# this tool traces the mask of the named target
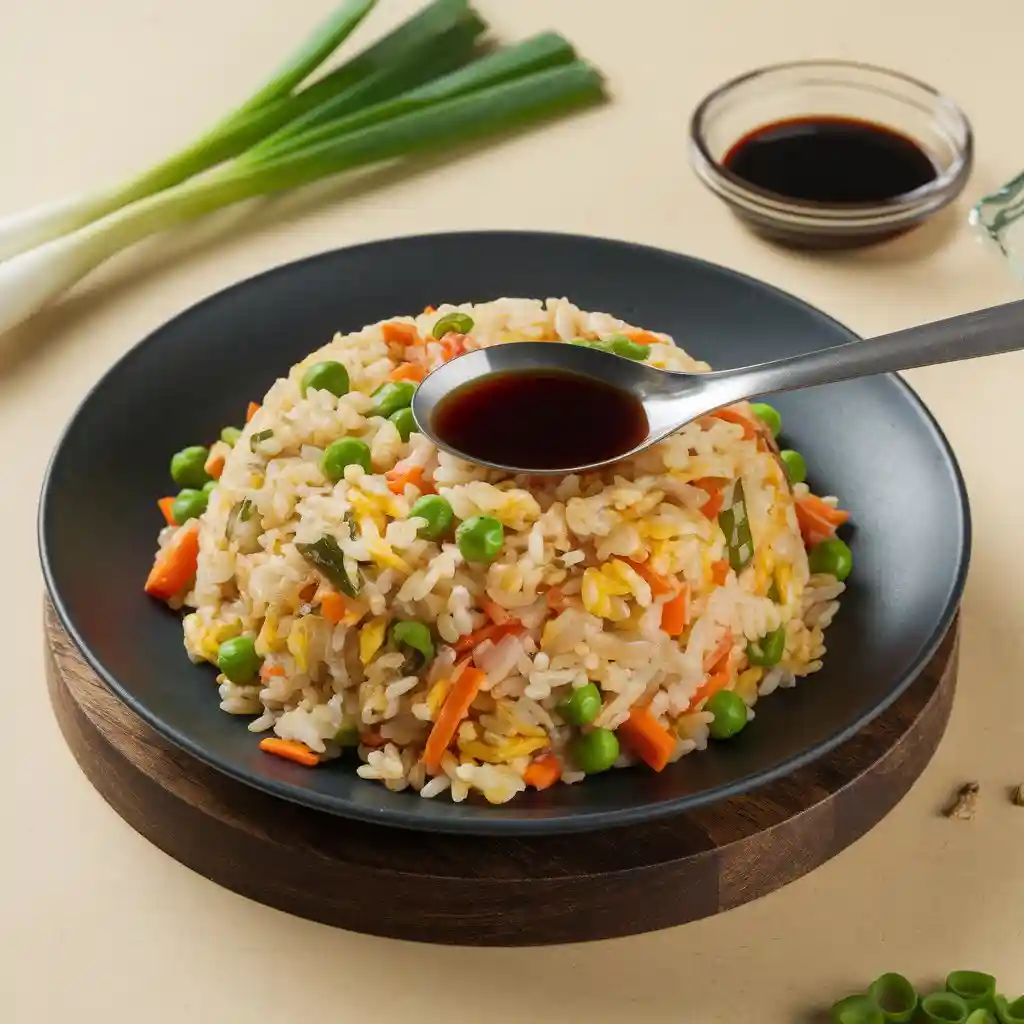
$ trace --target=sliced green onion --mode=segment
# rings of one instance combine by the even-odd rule
[[[903,1024],[912,1020],[919,1002],[918,994],[908,979],[900,974],[891,972],[882,975],[871,984],[868,993],[881,1010],[888,1024]]]
[[[988,1009],[983,1008],[979,1008],[970,1013],[965,1024],[997,1024],[996,1019]]]
[[[997,1018],[1000,1024],[1024,1024],[1024,996],[1019,997],[1011,1003],[1004,996],[995,996],[994,1003]]]
[[[720,513],[718,519],[719,525],[725,537],[729,562],[733,570],[739,573],[749,564],[754,554],[752,535],[746,508],[745,497],[742,482],[737,481],[734,488],[731,504]]]
[[[286,63],[277,74],[239,107],[189,146],[127,183],[108,190],[34,208],[0,222],[0,260],[11,257],[80,228],[134,201],[179,183],[210,167],[242,152],[249,146],[322,101],[336,89],[333,85],[323,87],[311,97],[289,96],[292,88],[308,76],[357,26],[373,7],[377,0],[346,0]]]
[[[936,1024],[964,1024],[968,1016],[968,1009],[966,1004],[960,996],[950,992],[936,992],[922,998],[920,1006],[924,1020]]]
[[[450,332],[456,332],[462,334],[468,334],[474,328],[474,321],[470,316],[459,312],[453,312],[440,317],[432,328],[432,334],[435,339],[440,339]]]
[[[974,971],[961,970],[952,972],[946,977],[946,990],[955,994],[964,1000],[970,1010],[992,1007],[996,989],[996,980],[992,975]]]
[[[308,563],[323,574],[325,578],[343,593],[350,597],[356,597],[361,589],[361,581],[357,570],[350,573],[344,554],[335,538],[329,535],[325,535],[315,542],[296,544],[296,548]]]
[[[882,1012],[872,999],[866,995],[861,994],[850,996],[834,1004],[831,1009],[831,1018],[834,1024],[884,1024],[884,1017]]]
[[[477,91],[277,157],[255,162],[242,160],[221,170],[140,200],[99,222],[0,263],[0,332],[9,328],[60,294],[117,252],[147,236],[247,198],[289,189],[345,170],[465,143],[598,102],[605,96],[601,74],[584,62],[576,61]]]

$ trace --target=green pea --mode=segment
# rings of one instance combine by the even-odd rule
[[[714,720],[709,726],[710,736],[720,740],[731,738],[738,733],[746,726],[748,718],[748,709],[742,698],[732,691],[720,690],[709,699],[705,705],[704,710],[714,715]]]
[[[408,440],[411,434],[418,431],[418,426],[412,412],[411,408],[406,407],[398,410],[390,415],[388,418],[397,428],[403,442]]]
[[[619,755],[620,749],[619,741],[612,731],[602,728],[595,728],[576,737],[570,744],[570,753],[573,760],[580,769],[588,774],[596,774],[607,770],[613,766]]]
[[[781,417],[777,410],[771,405],[764,403],[753,403],[751,408],[755,416],[763,422],[769,429],[773,437],[777,437],[781,431],[782,427],[782,422]]]
[[[784,627],[780,627],[757,640],[749,642],[747,646],[748,659],[753,666],[770,667],[778,664],[784,653],[786,641],[786,631]]]
[[[849,576],[853,568],[852,553],[848,545],[838,538],[833,538],[821,542],[812,549],[809,555],[809,566],[811,573],[832,575],[840,582],[845,581]]]
[[[440,340],[445,334],[452,332],[467,334],[474,328],[474,320],[469,316],[460,312],[451,312],[439,318],[432,329],[433,338]]]
[[[470,562],[491,562],[501,550],[504,540],[504,530],[502,524],[496,519],[486,516],[475,516],[461,522],[456,530],[455,537],[458,548],[465,559]]]
[[[601,692],[595,684],[589,682],[581,687],[575,688],[569,696],[557,706],[556,710],[567,723],[579,726],[589,724],[597,717],[602,705],[602,697]]]
[[[238,684],[246,684],[252,682],[257,676],[263,660],[256,653],[254,641],[248,636],[239,636],[222,642],[218,650],[217,665],[229,681]]]
[[[791,483],[796,484],[805,482],[807,478],[807,464],[803,456],[795,450],[785,449],[780,452],[780,457],[785,468],[787,477]]]
[[[172,516],[175,523],[181,525],[190,519],[199,517],[205,512],[208,502],[208,493],[203,490],[199,490],[186,488],[179,492],[172,504]]]
[[[394,644],[399,647],[405,646],[422,654],[425,660],[429,661],[434,657],[435,651],[429,628],[423,623],[412,620],[396,622],[392,627],[391,633]]]
[[[650,346],[636,342],[626,336],[616,336],[609,339],[611,351],[618,356],[636,361],[645,361],[650,353]]]
[[[371,473],[371,456],[369,446],[363,441],[356,438],[346,437],[333,442],[327,447],[321,459],[321,468],[325,476],[333,483],[343,479],[346,467],[353,464],[360,465],[366,473]]]
[[[217,480],[211,479],[207,483],[203,485],[202,492],[208,495],[211,494],[216,487],[218,482]]]
[[[220,439],[233,448],[241,436],[242,430],[233,426],[227,426],[220,431]]]
[[[209,454],[208,448],[201,446],[190,446],[178,452],[171,458],[170,471],[173,481],[181,487],[194,488],[200,488],[211,478],[204,468]]]
[[[410,510],[410,516],[425,519],[427,524],[419,529],[418,536],[431,540],[435,540],[446,534],[450,529],[454,520],[454,512],[449,502],[444,498],[438,495],[424,495],[415,501]]]
[[[308,390],[325,390],[338,397],[347,394],[350,388],[349,375],[344,365],[338,361],[328,360],[313,365],[306,370],[301,380],[301,392],[304,397]]]
[[[358,725],[353,722],[343,724],[335,735],[334,740],[339,746],[347,748],[357,747],[360,743],[360,735]]]
[[[378,415],[387,418],[399,410],[410,406],[417,385],[410,381],[398,381],[384,384],[373,392],[373,396],[377,401],[374,412]]]

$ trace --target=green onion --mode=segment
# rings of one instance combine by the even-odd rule
[[[1024,996],[1019,997],[1011,1003],[1004,996],[995,996],[994,1003],[997,1018],[1000,1024],[1024,1024]]]
[[[748,565],[754,554],[752,535],[746,508],[744,491],[741,481],[737,481],[734,488],[731,504],[720,513],[718,519],[719,525],[725,537],[730,566],[738,573]]]
[[[311,97],[289,96],[290,91],[324,61],[357,26],[373,7],[377,0],[346,0],[288,61],[276,75],[240,106],[191,145],[127,183],[113,189],[35,208],[0,222],[0,261],[80,228],[134,201],[179,183],[224,160],[237,155],[254,143],[333,94],[334,86],[323,87]]]
[[[348,132],[340,126],[340,135],[276,155],[272,150],[263,160],[248,156],[202,177],[148,197],[78,231],[0,263],[0,332],[9,328],[61,293],[117,252],[147,236],[245,199],[293,188],[345,170],[458,145],[588,106],[604,98],[601,74],[580,60],[499,83]]]
[[[265,429],[251,435],[250,440],[250,451],[255,454],[260,443],[272,437],[275,432],[271,429]]]
[[[970,1013],[965,1024],[997,1024],[996,1020],[988,1010],[984,1008],[979,1008]]]
[[[962,998],[954,993],[948,992],[936,992],[924,997],[921,1001],[921,1009],[924,1020],[938,1024],[964,1024],[968,1016],[968,1007]]]
[[[903,1024],[912,1020],[918,1005],[918,995],[910,981],[901,974],[891,972],[882,975],[871,984],[868,991],[870,996],[882,1011],[886,1022],[890,1024]]]
[[[979,1008],[988,1008],[992,1006],[996,990],[996,979],[991,975],[980,972],[960,970],[952,972],[946,977],[946,990],[955,994],[962,998],[967,1005],[969,1010],[975,1010]]]
[[[348,596],[353,598],[357,596],[361,587],[358,571],[349,573],[344,554],[335,538],[329,535],[325,535],[313,543],[296,543],[296,548],[306,561],[325,576],[334,586]]]
[[[473,330],[474,322],[468,315],[458,312],[453,312],[440,317],[433,326],[432,334],[435,339],[440,339],[450,332],[466,334]]]
[[[831,1018],[834,1024],[884,1024],[884,1017],[882,1012],[872,999],[865,995],[852,995],[834,1004],[831,1009]]]

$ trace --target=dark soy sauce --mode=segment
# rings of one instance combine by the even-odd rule
[[[836,116],[813,116],[775,122],[758,128],[734,143],[724,158],[723,167],[756,187],[793,199],[823,203],[878,203],[903,195],[935,180],[939,171],[918,143],[892,129],[867,121]]]
[[[580,375],[557,371],[519,371],[493,374],[459,388],[441,400],[433,412],[431,425],[437,437],[469,458],[524,469],[558,469],[601,462],[621,456],[643,441],[650,429],[641,402],[624,390]]]

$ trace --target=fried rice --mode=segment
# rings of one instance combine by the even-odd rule
[[[752,720],[757,700],[821,668],[825,633],[845,585],[832,574],[811,574],[807,551],[845,519],[834,499],[813,497],[804,483],[790,484],[773,438],[745,402],[691,423],[664,441],[600,473],[512,478],[441,452],[419,432],[407,435],[378,412],[374,392],[389,380],[417,378],[462,351],[525,340],[558,342],[625,336],[649,348],[650,365],[689,372],[708,370],[669,338],[560,300],[503,299],[478,305],[442,306],[335,337],[275,382],[235,443],[216,442],[206,466],[218,477],[202,516],[160,531],[158,563],[191,531],[199,542],[192,576],[165,599],[184,612],[184,648],[193,661],[217,664],[224,642],[251,637],[260,666],[243,683],[217,675],[221,710],[250,718],[249,730],[275,738],[263,747],[319,769],[350,750],[358,751],[358,775],[389,787],[462,801],[475,791],[491,803],[505,803],[527,788],[582,781],[595,766],[581,755],[580,739],[599,729],[615,736],[613,768],[643,763],[656,770],[708,745],[714,715],[707,706],[721,690],[738,695]],[[432,540],[411,508],[424,493],[444,498],[458,523],[483,515],[501,523],[504,543],[490,561],[469,561],[451,531]],[[332,484],[321,465],[326,447],[342,437],[360,437],[369,448],[371,472],[354,463]],[[341,396],[301,384],[310,367],[328,360],[344,364],[350,388]],[[413,621],[430,628],[428,657],[395,641],[394,623]],[[566,710],[573,692],[594,685],[600,697],[583,723]],[[326,540],[342,559],[343,583],[309,552]],[[471,318],[471,330],[433,337],[438,319],[456,311]],[[775,659],[755,656],[773,634],[779,642]]]

